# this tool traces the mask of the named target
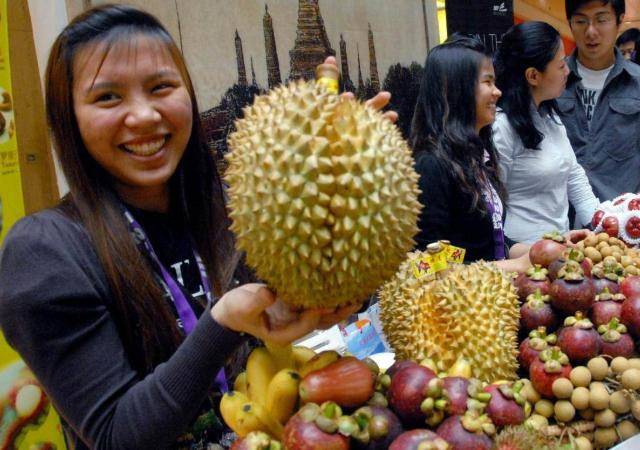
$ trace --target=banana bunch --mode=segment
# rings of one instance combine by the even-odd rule
[[[278,346],[268,343],[263,347],[255,348],[248,357],[245,371],[238,375],[234,383],[234,390],[224,395],[221,401],[220,409],[223,419],[232,430],[242,438],[252,431],[263,431],[281,440],[284,425],[297,410],[299,401],[299,385],[303,377],[310,372],[320,369],[337,360],[341,356],[336,352],[330,351],[317,354],[309,348],[298,346]]]

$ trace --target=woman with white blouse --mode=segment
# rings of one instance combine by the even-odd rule
[[[564,127],[557,114],[556,98],[563,92],[569,71],[565,61],[564,47],[559,34],[554,28],[544,22],[528,22],[513,26],[506,34],[495,58],[496,84],[503,94],[498,104],[500,108],[492,128],[494,144],[499,154],[500,175],[508,194],[505,228],[505,236],[516,242],[533,243],[546,232],[556,230],[564,233],[569,231],[568,211],[570,202],[576,210],[576,228],[588,224],[592,215],[599,203],[593,192],[583,169],[577,161]]]

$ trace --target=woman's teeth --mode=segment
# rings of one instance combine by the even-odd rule
[[[129,152],[137,155],[144,156],[148,156],[152,155],[156,153],[162,148],[166,141],[166,138],[162,138],[157,140],[143,143],[141,144],[129,144],[123,145],[124,149]]]

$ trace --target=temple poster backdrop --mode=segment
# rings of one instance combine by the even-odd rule
[[[206,135],[211,148],[219,154],[226,152],[226,137],[232,129],[234,119],[240,116],[242,107],[250,103],[255,95],[295,77],[312,77],[314,68],[327,56],[334,55],[341,70],[343,89],[355,92],[359,98],[369,98],[381,89],[391,90],[392,106],[400,115],[399,126],[407,133],[427,50],[438,43],[437,14],[435,2],[428,0],[217,0],[130,0],[125,3],[134,4],[156,15],[167,27],[183,50],[195,86]],[[107,2],[91,1],[90,6]]]

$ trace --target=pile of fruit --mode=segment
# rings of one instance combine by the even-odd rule
[[[635,359],[635,342],[640,336],[640,279],[637,275],[640,261],[636,250],[630,248],[621,240],[606,233],[590,234],[573,246],[556,234],[546,235],[532,246],[529,256],[534,266],[514,280],[521,303],[520,335],[525,338],[519,346],[519,361],[522,375],[530,378],[527,398],[534,406],[534,414],[527,420],[528,424],[574,435],[586,446],[587,439],[598,448],[608,448],[638,432],[636,421],[640,416],[640,402],[635,416],[632,412],[640,386],[640,359]]]
[[[617,197],[612,200],[601,203],[595,213],[592,219],[592,225],[596,233],[605,232],[613,237],[618,237],[631,246],[637,247],[640,243],[640,195],[631,193],[626,193]]]
[[[531,408],[525,397],[522,382],[489,385],[471,377],[472,366],[462,358],[446,374],[431,359],[420,364],[406,360],[397,362],[384,372],[370,359],[360,360],[328,350],[317,354],[303,347],[274,348],[260,347],[251,352],[245,371],[235,380],[233,391],[224,395],[220,405],[224,421],[240,436],[232,448],[236,450],[279,449],[297,450],[328,449],[408,450],[413,449],[453,450],[460,449],[492,449],[497,432],[504,427],[523,423]],[[499,438],[506,441],[522,439],[548,444],[549,449],[559,448],[542,435],[524,428],[509,430]]]

